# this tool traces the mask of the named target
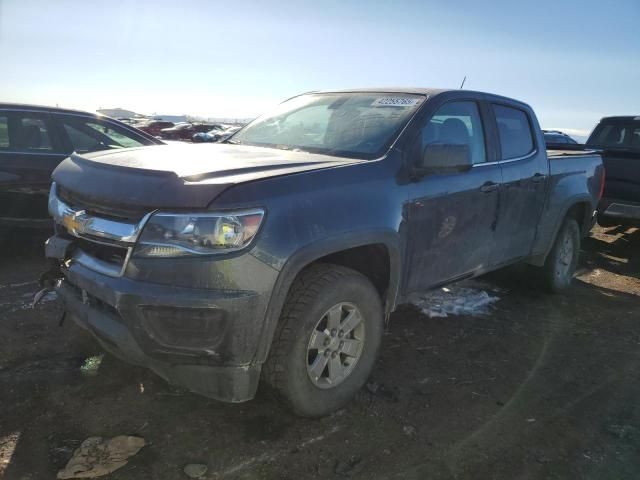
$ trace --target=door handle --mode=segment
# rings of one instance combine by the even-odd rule
[[[544,175],[540,173],[535,173],[531,178],[532,182],[537,183],[541,181],[545,178],[545,175]]]
[[[481,192],[488,193],[494,191],[499,187],[499,184],[495,182],[490,181],[486,181],[480,188]]]

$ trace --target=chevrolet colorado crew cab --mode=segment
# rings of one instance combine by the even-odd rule
[[[371,89],[315,92],[294,97],[239,131],[224,143],[129,149],[70,155],[54,172],[49,205],[57,233],[47,241],[46,254],[59,268],[55,288],[75,322],[90,331],[106,350],[133,364],[145,366],[171,382],[216,399],[240,403],[254,397],[260,379],[272,387],[301,415],[320,416],[341,407],[361,388],[375,365],[386,318],[411,294],[519,262],[534,264],[550,291],[568,287],[577,262],[581,237],[590,230],[603,182],[601,157],[590,152],[546,151],[543,135],[532,109],[524,103],[491,94],[459,90],[411,89]]]

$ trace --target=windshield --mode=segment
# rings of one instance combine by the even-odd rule
[[[339,156],[369,159],[379,157],[387,150],[421,103],[425,97],[420,95],[371,93],[332,93],[328,94],[310,94],[296,97],[281,104],[275,111],[258,118],[234,136],[229,142],[260,146],[264,146],[292,150],[300,150]]]

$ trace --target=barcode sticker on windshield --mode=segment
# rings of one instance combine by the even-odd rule
[[[411,107],[419,104],[421,99],[417,98],[405,97],[379,97],[372,103],[371,107],[383,107],[387,106],[394,107]]]

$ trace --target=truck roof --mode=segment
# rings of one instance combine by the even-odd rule
[[[369,93],[367,92],[376,93],[400,93],[409,94],[430,95],[434,95],[448,91],[452,89],[424,88],[400,87],[377,87],[379,88],[370,87],[366,88],[356,88],[340,89],[322,90],[311,92],[315,93]]]
[[[640,120],[640,115],[628,115],[624,116],[609,116],[601,118],[600,122],[605,121],[631,121],[635,120],[636,121]]]
[[[515,103],[529,107],[525,102],[515,99],[487,92],[448,88],[450,89],[436,88],[402,87],[369,87],[365,88],[357,88],[313,91],[307,93],[396,93],[405,94],[424,95],[431,97],[444,93],[457,92],[462,94],[467,93],[486,95],[491,97],[495,100],[502,100],[511,103]]]

